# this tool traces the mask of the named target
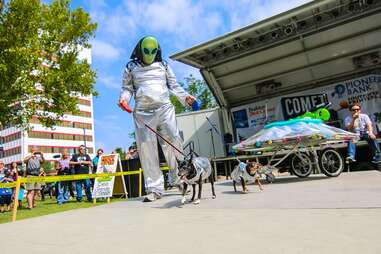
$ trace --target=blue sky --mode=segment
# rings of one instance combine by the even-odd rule
[[[190,74],[200,77],[197,70],[180,63],[169,61],[169,55],[214,38],[236,29],[256,22],[308,2],[307,0],[203,0],[119,0],[72,0],[72,7],[83,7],[98,24],[96,36],[91,42],[93,46],[92,53],[92,65],[98,76],[95,86],[100,95],[94,99],[95,134],[96,148],[103,147],[107,153],[117,147],[127,148],[133,141],[127,135],[134,130],[132,116],[120,110],[116,105],[120,91],[122,73],[125,65],[128,61],[132,50],[140,38],[146,35],[153,35],[157,37],[163,51],[163,56],[172,67],[179,81]]]

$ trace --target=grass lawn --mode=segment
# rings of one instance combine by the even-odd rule
[[[107,204],[106,201],[99,201],[95,204],[86,202],[78,203],[74,200],[69,201],[69,202],[62,205],[57,205],[56,200],[48,198],[44,201],[37,201],[37,207],[31,210],[24,208],[27,204],[25,199],[23,202],[23,208],[17,210],[17,220],[20,220],[35,217],[56,213],[70,210],[82,208],[87,208]],[[8,212],[0,213],[0,224],[3,223],[11,222],[12,215],[12,211]],[[119,201],[126,200],[125,198],[112,198],[110,202],[115,202]]]

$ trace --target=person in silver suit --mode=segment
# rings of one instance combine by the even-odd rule
[[[176,78],[171,68],[166,62],[162,60],[161,49],[156,38],[152,36],[146,36],[141,39],[136,46],[124,71],[123,78],[122,87],[119,100],[119,106],[124,110],[131,113],[132,111],[129,105],[131,98],[134,97],[135,105],[133,112],[135,127],[135,131],[137,146],[144,175],[146,188],[148,194],[143,201],[150,202],[161,198],[164,191],[164,179],[160,168],[158,155],[157,136],[144,125],[146,124],[156,130],[164,137],[178,148],[182,149],[182,140],[179,134],[175,117],[175,109],[170,100],[170,93],[176,96],[181,103],[185,106],[190,106],[197,99],[189,94],[177,83]],[[174,186],[177,181],[177,159],[182,160],[182,155],[159,138],[159,142],[161,146],[170,169],[169,176],[169,183]]]

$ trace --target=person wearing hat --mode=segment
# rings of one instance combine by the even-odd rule
[[[170,100],[170,94],[175,95],[180,102],[185,106],[191,106],[196,99],[182,88],[177,82],[174,73],[170,67],[162,58],[160,45],[155,37],[151,36],[144,36],[137,44],[124,71],[121,91],[118,105],[127,112],[132,113],[129,103],[134,96],[135,106],[133,113],[135,124],[135,130],[137,146],[144,174],[147,195],[144,201],[149,202],[161,198],[164,191],[164,178],[159,166],[157,139],[156,135],[147,128],[145,124],[156,130],[164,137],[178,148],[182,149],[182,140],[180,136],[175,117],[175,109]],[[161,146],[170,170],[170,177],[171,184],[176,184],[177,180],[177,159],[182,159],[182,155],[159,138],[159,142]]]

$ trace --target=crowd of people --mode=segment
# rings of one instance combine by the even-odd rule
[[[45,192],[53,189],[58,205],[62,205],[70,200],[75,198],[77,202],[83,202],[83,188],[84,188],[86,196],[88,202],[92,202],[92,187],[94,183],[94,179],[85,179],[76,181],[68,181],[56,182],[54,185],[37,182],[21,184],[17,200],[20,208],[25,197],[27,202],[26,209],[32,209],[36,207],[36,200],[40,199],[45,200]],[[78,147],[78,152],[71,156],[67,150],[63,150],[59,157],[54,163],[54,169],[58,175],[64,175],[85,174],[96,173],[98,163],[100,156],[104,153],[104,149],[98,149],[94,158],[91,158],[86,152],[86,147],[82,145]],[[31,152],[28,156],[24,158],[23,162],[25,166],[24,169],[16,162],[11,163],[10,167],[5,167],[4,163],[0,161],[0,183],[9,183],[17,181],[18,177],[32,178],[47,175],[42,165],[45,161],[44,154],[39,151],[37,147],[32,147]],[[0,212],[6,212],[10,210],[15,200],[15,188],[0,188]],[[137,147],[133,145],[129,149],[124,159],[133,159],[138,158]]]

